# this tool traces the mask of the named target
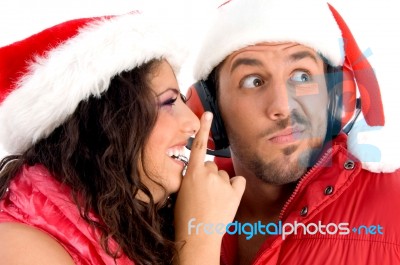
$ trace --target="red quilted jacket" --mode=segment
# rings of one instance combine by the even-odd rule
[[[340,135],[335,140],[332,148],[324,154],[318,164],[307,173],[300,181],[292,195],[282,210],[280,219],[282,224],[288,223],[293,224],[302,223],[306,226],[312,223],[317,224],[344,223],[342,229],[335,231],[335,226],[330,226],[327,234],[326,229],[322,230],[325,234],[319,232],[315,233],[314,225],[310,225],[311,233],[300,233],[288,235],[283,239],[282,234],[268,236],[251,264],[264,265],[280,264],[291,265],[297,264],[350,265],[360,264],[383,265],[391,265],[400,264],[400,170],[390,173],[372,173],[361,168],[361,163],[348,154],[346,147],[346,135]],[[226,265],[237,264],[237,236],[226,234],[222,243],[221,264]]]

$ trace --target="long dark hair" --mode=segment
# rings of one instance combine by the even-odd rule
[[[82,101],[69,119],[53,131],[50,136],[39,141],[22,154],[7,156],[0,162],[0,198],[4,195],[9,183],[24,165],[42,164],[51,172],[56,179],[72,188],[73,196],[83,218],[102,232],[101,245],[110,256],[117,258],[121,250],[137,264],[170,264],[174,255],[174,245],[170,234],[166,235],[166,230],[171,228],[173,222],[167,219],[172,215],[172,210],[161,209],[166,199],[156,205],[150,192],[141,181],[139,175],[139,167],[145,168],[141,159],[144,153],[144,147],[157,118],[157,111],[155,95],[149,87],[149,81],[162,61],[154,60],[130,71],[124,72],[113,78],[107,91],[100,97],[91,97],[87,100]],[[147,204],[134,198],[140,190],[151,199]],[[108,238],[113,238],[121,248],[116,253],[109,245]],[[98,215],[100,222],[90,218],[91,211]]]

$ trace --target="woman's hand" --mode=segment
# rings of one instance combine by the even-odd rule
[[[177,199],[175,210],[175,232],[179,255],[179,264],[219,264],[219,257],[222,237],[225,232],[225,226],[232,221],[235,215],[245,188],[245,179],[241,176],[230,178],[226,172],[218,169],[215,163],[211,161],[204,162],[206,154],[207,145],[212,118],[212,113],[207,112],[202,115],[200,128],[192,144],[191,153],[186,173],[183,179],[182,184]]]

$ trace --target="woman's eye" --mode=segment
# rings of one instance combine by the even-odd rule
[[[240,87],[245,88],[253,88],[261,86],[264,84],[263,80],[258,76],[251,75],[244,78],[241,82]]]
[[[177,99],[177,97],[173,98],[170,98],[163,102],[162,103],[161,105],[164,106],[169,106],[174,105]]]
[[[295,82],[299,82],[303,83],[305,82],[309,82],[311,81],[311,77],[310,74],[305,71],[302,71],[298,70],[300,71],[295,71],[291,77],[290,78],[291,80]]]

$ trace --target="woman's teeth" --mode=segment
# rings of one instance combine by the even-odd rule
[[[186,167],[188,163],[188,158],[186,156],[180,155],[178,156],[170,156],[173,158],[179,160],[183,162]]]
[[[174,159],[176,159],[182,161],[185,165],[185,167],[188,163],[188,159],[185,155],[185,149],[182,145],[182,147],[177,147],[168,149],[167,151],[167,155]]]
[[[171,157],[174,156],[184,155],[185,153],[185,147],[183,146],[179,147],[177,147],[171,148],[167,150],[167,155]]]

